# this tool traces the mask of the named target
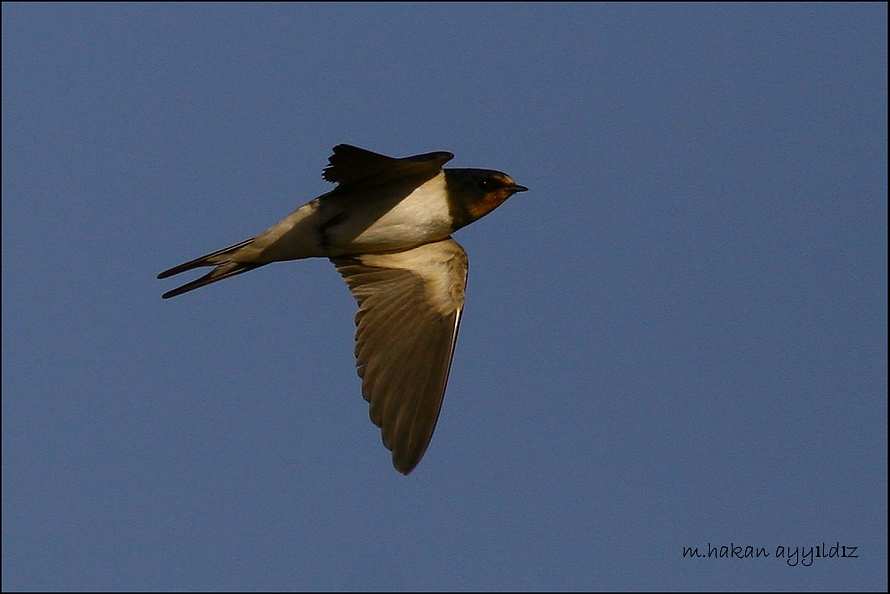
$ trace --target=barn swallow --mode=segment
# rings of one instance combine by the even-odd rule
[[[528,190],[503,173],[494,170],[442,167],[455,156],[445,151],[400,158],[389,157],[342,143],[334,148],[322,178],[337,185],[335,189],[308,202],[275,225],[255,237],[166,270],[158,275],[159,280],[200,267],[215,267],[204,276],[162,295],[167,299],[274,262],[317,257],[328,257],[342,276],[358,303],[355,355],[364,398],[370,403],[370,419],[381,429],[384,446],[392,451],[393,466],[406,476],[416,467],[426,450],[436,426],[450,370],[464,301],[468,266],[467,254],[450,234],[491,212],[515,193]]]

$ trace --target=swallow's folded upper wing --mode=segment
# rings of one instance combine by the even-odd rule
[[[365,399],[369,401],[371,421],[381,427],[384,445],[393,452],[393,464],[401,473],[408,474],[422,458],[434,431],[448,378],[464,300],[468,261],[465,251],[453,239],[449,238],[402,252],[364,255],[331,259],[359,303],[355,351]]]
[[[342,143],[334,148],[327,167],[323,170],[323,178],[328,181],[338,183],[340,187],[357,185],[367,181],[379,184],[398,179],[417,177],[419,184],[437,175],[444,164],[453,158],[453,154],[446,152],[436,152],[401,158],[394,158]]]

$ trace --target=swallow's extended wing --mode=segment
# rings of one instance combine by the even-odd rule
[[[401,158],[396,158],[383,155],[350,145],[342,144],[334,148],[327,167],[323,170],[323,178],[328,181],[338,183],[340,188],[351,187],[367,182],[379,185],[392,181],[416,177],[418,184],[439,174],[443,165],[454,157],[453,153],[443,152],[436,152]]]
[[[381,428],[384,445],[392,451],[394,468],[405,474],[410,473],[424,455],[436,425],[448,378],[463,307],[468,265],[467,254],[456,241],[447,239],[405,251],[386,254],[372,254],[331,259],[360,305],[356,320],[356,353],[358,375],[362,378],[363,396],[370,404],[370,419]]]

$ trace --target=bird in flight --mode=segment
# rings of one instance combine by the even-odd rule
[[[317,257],[329,258],[343,278],[358,303],[355,355],[364,398],[370,403],[370,419],[381,429],[384,446],[391,450],[394,468],[406,475],[416,467],[426,450],[436,425],[450,371],[464,300],[468,267],[467,254],[450,234],[491,212],[515,193],[528,190],[503,173],[491,169],[442,168],[454,155],[445,151],[400,158],[389,157],[342,143],[334,148],[322,178],[338,185],[331,191],[313,199],[264,232],[255,237],[166,270],[158,275],[159,280],[200,267],[214,267],[206,275],[162,295],[167,299],[274,262]]]

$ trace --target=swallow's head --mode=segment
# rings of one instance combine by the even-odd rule
[[[484,216],[499,206],[511,196],[516,193],[525,191],[529,188],[517,184],[507,175],[499,171],[480,169],[458,168],[445,169],[449,203],[454,223],[454,231]]]

